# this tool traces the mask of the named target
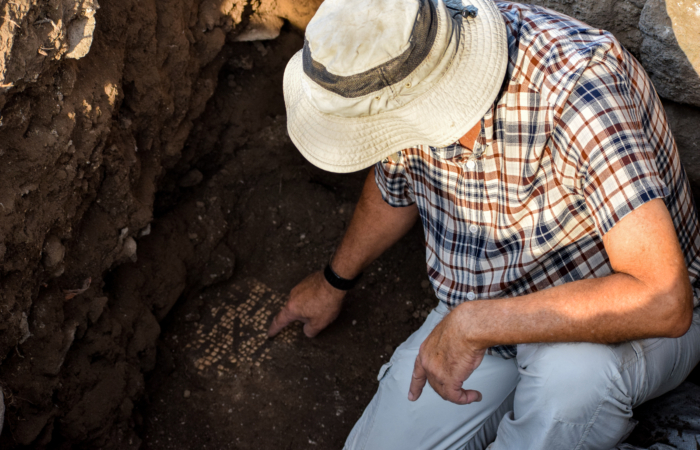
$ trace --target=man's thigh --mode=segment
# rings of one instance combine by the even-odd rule
[[[611,346],[587,343],[519,345],[517,359],[520,377],[515,396],[513,410],[504,417],[498,430],[498,436],[491,449],[502,450],[567,448],[576,449],[609,449],[619,443],[633,429],[632,409],[645,401],[671,390],[684,380],[700,358],[700,315],[696,312],[691,328],[685,336],[677,339],[661,338],[636,341]]]
[[[427,384],[417,402],[410,402],[407,397],[415,360],[422,342],[442,319],[447,311],[447,307],[439,306],[428,317],[422,327],[397,349],[389,362],[383,366],[378,377],[380,381],[377,392],[348,438],[345,448],[349,450],[372,449],[452,449],[461,448],[480,432],[482,439],[492,436],[500,418],[509,409],[512,402],[512,393],[518,381],[519,374],[514,360],[507,360],[494,356],[485,356],[483,362],[464,384],[464,388],[477,390],[482,393],[483,401],[466,405],[458,405],[445,401]],[[493,428],[489,434],[480,429],[487,423]],[[498,418],[491,417],[500,413]]]

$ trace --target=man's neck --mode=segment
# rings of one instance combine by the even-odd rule
[[[459,139],[459,143],[464,147],[470,150],[473,150],[475,145],[476,140],[478,137],[481,130],[481,120],[476,125],[469,130],[466,134]]]

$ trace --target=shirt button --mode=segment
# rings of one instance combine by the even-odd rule
[[[469,226],[469,231],[473,234],[477,233],[479,229],[476,225],[473,224]]]
[[[477,297],[476,296],[474,292],[469,292],[467,295],[467,299],[469,300],[473,300]]]
[[[470,170],[475,170],[473,169],[477,166],[476,165],[475,161],[471,160],[469,160],[468,162],[467,160],[466,167]]]

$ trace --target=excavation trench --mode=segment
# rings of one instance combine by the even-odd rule
[[[318,2],[273,2],[288,21],[276,39],[234,42],[246,33],[250,39],[271,39],[268,24],[282,24],[267,2],[256,2],[178,0],[101,2],[91,48],[78,59],[63,59],[47,50],[46,39],[63,40],[55,13],[63,3],[63,23],[85,25],[92,15],[77,15],[71,4],[92,12],[93,2],[19,0],[6,7],[22,31],[4,77],[14,76],[12,83],[0,82],[0,312],[0,384],[6,397],[6,420],[0,443],[2,449],[183,449],[339,448],[376,389],[378,370],[438,302],[426,277],[422,233],[419,225],[368,269],[357,288],[350,292],[341,317],[315,339],[305,339],[298,323],[273,340],[265,339],[266,324],[296,283],[325,264],[348,223],[367,171],[344,175],[327,173],[306,162],[287,136],[282,89],[283,67],[304,42],[300,31]],[[667,111],[692,183],[698,187],[698,108],[666,101]],[[631,441],[645,445],[666,439],[645,425],[643,421]],[[639,36],[623,27],[619,35],[632,50],[639,50]],[[639,6],[629,16],[639,21]],[[4,20],[0,34],[7,37]]]

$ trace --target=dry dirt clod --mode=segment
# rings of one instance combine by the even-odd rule
[[[55,236],[50,236],[46,241],[44,248],[44,257],[43,262],[45,267],[49,268],[53,268],[63,261],[65,254],[65,248],[62,244],[60,239]]]

